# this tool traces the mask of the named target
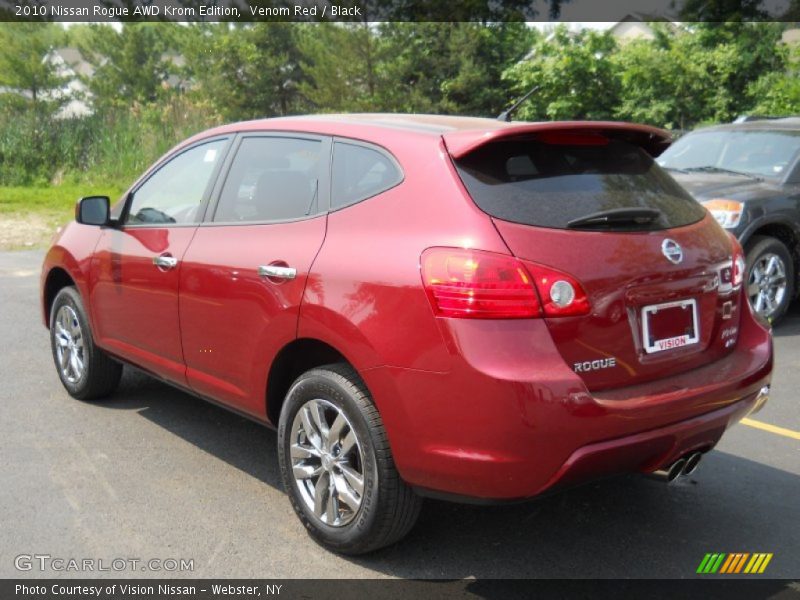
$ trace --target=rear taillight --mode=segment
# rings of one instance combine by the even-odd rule
[[[730,235],[733,247],[732,276],[732,284],[734,288],[738,288],[743,283],[745,275],[746,267],[745,255],[742,246],[733,234],[728,234]]]
[[[462,318],[506,319],[580,315],[589,313],[589,303],[582,286],[572,277],[562,272],[529,262],[524,263],[512,256],[477,250],[453,248],[429,248],[421,255],[421,271],[423,283],[435,313],[440,316]]]
[[[423,282],[436,314],[447,317],[476,318],[527,318],[540,316],[539,303],[529,275],[520,261],[511,256],[474,250],[449,248],[429,248],[421,255],[421,270]]]
[[[547,267],[533,263],[525,263],[532,276],[542,304],[544,315],[548,317],[571,316],[585,315],[591,311],[587,295],[580,283],[573,277],[563,272]]]

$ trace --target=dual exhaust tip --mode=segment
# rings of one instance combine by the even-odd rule
[[[678,459],[669,465],[652,473],[652,476],[667,483],[673,483],[680,477],[691,475],[697,468],[702,458],[702,452],[693,452]]]

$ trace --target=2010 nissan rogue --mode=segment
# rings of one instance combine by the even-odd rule
[[[107,197],[85,197],[48,252],[42,270],[41,301],[57,373],[73,397],[92,401],[112,394],[126,362],[196,395],[277,428],[280,468],[294,510],[316,540],[339,553],[363,553],[397,541],[413,527],[423,496],[493,500],[523,499],[544,491],[618,473],[660,471],[669,479],[691,472],[729,426],[767,401],[772,364],[771,334],[742,295],[744,260],[741,246],[652,159],[669,143],[666,132],[646,126],[608,122],[507,123],[488,119],[403,115],[335,115],[260,120],[214,128],[183,142],[148,170],[112,209]]]

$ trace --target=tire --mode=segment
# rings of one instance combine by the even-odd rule
[[[282,478],[293,508],[313,538],[323,546],[341,554],[354,555],[366,553],[394,543],[406,535],[416,522],[422,501],[401,479],[396,469],[381,418],[363,382],[354,369],[345,364],[334,364],[310,370],[298,378],[289,390],[279,419],[278,449]],[[319,435],[325,425],[328,429],[326,438]],[[360,474],[362,485],[357,485]],[[325,420],[322,428],[319,419]]]
[[[747,245],[746,256],[746,294],[754,311],[774,325],[778,323],[787,311],[794,295],[795,270],[792,256],[787,247],[778,239],[767,236],[754,236]]]
[[[94,344],[92,333],[80,295],[74,287],[68,286],[60,290],[53,302],[50,313],[50,329],[51,349],[57,373],[64,387],[72,397],[82,400],[94,400],[110,395],[117,387],[121,377],[123,367]]]

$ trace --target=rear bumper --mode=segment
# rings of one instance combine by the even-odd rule
[[[555,350],[545,324],[539,320],[495,322],[460,320],[444,321],[454,366],[450,372],[440,373],[390,367],[373,368],[363,373],[382,415],[400,474],[410,485],[441,494],[488,500],[524,499],[551,489],[624,472],[650,472],[691,451],[712,449],[727,428],[754,410],[760,388],[769,384],[772,367],[772,336],[746,312],[742,317],[736,350],[721,361],[662,380],[601,393],[590,393]]]

